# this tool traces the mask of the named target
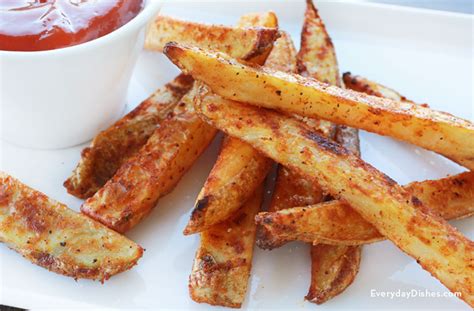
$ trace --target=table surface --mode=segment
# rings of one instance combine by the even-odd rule
[[[447,11],[466,14],[473,14],[474,10],[474,0],[357,0],[360,2],[367,2],[380,3],[384,4],[405,6],[418,8],[422,8],[436,10]],[[25,310],[23,309],[17,308],[3,305],[0,305],[0,311],[12,311]]]

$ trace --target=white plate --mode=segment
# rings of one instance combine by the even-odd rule
[[[390,86],[417,102],[428,102],[433,108],[447,111],[467,119],[473,120],[472,29],[472,16],[369,4],[322,2],[318,6],[336,46],[341,72],[349,70]],[[49,272],[30,263],[5,247],[0,245],[0,304],[31,308],[75,308],[94,307],[99,308],[208,309],[209,305],[198,305],[189,298],[187,282],[198,241],[198,236],[185,237],[181,233],[188,219],[193,202],[215,159],[218,140],[203,155],[172,193],[161,200],[152,215],[127,235],[147,248],[144,256],[133,270],[114,277],[104,284],[83,280],[77,281]],[[300,243],[293,243],[272,252],[256,250],[248,294],[244,307],[251,309],[323,309],[411,308],[448,309],[468,307],[456,298],[371,298],[371,290],[388,291],[429,290],[443,294],[448,290],[388,241],[364,247],[362,264],[355,282],[340,296],[321,306],[317,306],[303,301],[309,285],[309,255],[307,246]],[[49,151],[27,150],[3,143],[0,150],[0,168],[36,188],[78,210],[81,202],[66,193],[62,185],[78,161],[82,146],[63,150]],[[416,147],[372,134],[361,133],[363,158],[401,183],[440,177],[463,170],[445,159]],[[272,9],[279,15],[282,29],[289,30],[298,46],[304,1],[224,1],[167,4],[162,12],[196,20],[233,24],[242,13]],[[162,55],[144,52],[139,60],[129,92],[130,109],[160,85],[173,77],[178,72]],[[472,239],[474,234],[472,218],[452,223]]]

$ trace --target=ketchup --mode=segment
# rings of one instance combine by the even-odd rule
[[[104,36],[125,24],[135,17],[143,7],[143,0],[0,0],[0,50],[19,51],[35,51],[56,49],[79,44]]]

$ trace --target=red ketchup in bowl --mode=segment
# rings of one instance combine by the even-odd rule
[[[83,43],[103,36],[126,24],[140,12],[143,6],[143,0],[0,0],[0,50],[15,51],[37,51],[57,49]]]

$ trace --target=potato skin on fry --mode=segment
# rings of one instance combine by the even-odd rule
[[[207,212],[212,210],[221,215],[220,219],[215,217],[209,217],[212,221],[219,222],[211,226],[200,234],[201,240],[194,261],[193,269],[189,281],[189,289],[191,298],[198,302],[231,307],[240,307],[244,300],[248,285],[252,262],[255,239],[256,224],[254,218],[260,207],[263,194],[262,182],[268,172],[270,165],[270,161],[246,143],[236,138],[226,136],[222,145],[220,154],[197,200],[198,204],[206,198],[214,198],[213,202],[207,203]],[[274,12],[244,15],[239,22],[239,26],[258,25],[277,27],[278,22]],[[284,47],[279,45],[273,49],[271,55],[278,54]],[[204,216],[199,219],[199,223],[206,222],[208,217]],[[264,58],[250,60],[258,63],[263,62]],[[192,218],[190,224],[195,223]]]
[[[143,249],[137,244],[123,236],[88,218],[69,209],[64,205],[49,198],[41,192],[32,189],[7,174],[0,172],[0,241],[19,253],[33,263],[54,272],[77,279],[82,278],[104,281],[116,274],[129,269],[135,265],[143,253]]]
[[[361,258],[361,247],[354,246],[318,244],[311,247],[311,274],[312,278],[310,287],[305,299],[318,304],[321,304],[329,300],[343,291],[351,284],[358,272]]]
[[[205,89],[201,89],[199,99],[196,103],[199,112],[207,121],[228,134],[246,141],[254,147],[274,160],[320,183],[322,187],[335,197],[347,202],[379,231],[402,250],[416,259],[419,264],[452,291],[462,292],[461,299],[474,306],[474,281],[472,277],[474,270],[474,243],[468,239],[438,216],[430,213],[429,208],[423,205],[417,198],[412,196],[394,181],[344,148],[312,132],[300,122],[276,112],[224,99],[210,93]]]
[[[360,245],[379,241],[385,239],[374,226],[365,220],[346,203],[339,201],[333,201],[314,205],[281,210],[277,212],[261,213],[256,217],[256,221],[270,231],[275,239],[282,241],[298,240],[308,242],[321,242],[338,245]],[[404,186],[405,190],[429,207],[431,212],[447,220],[460,219],[474,215],[474,172],[467,172],[437,180],[429,180],[421,182],[415,182]]]
[[[191,234],[203,231],[218,223],[227,219],[233,215],[252,194],[247,191],[256,189],[262,182],[266,176],[271,166],[271,161],[256,151],[249,145],[235,138],[225,137],[217,160],[206,181],[206,182],[199,195],[191,215],[191,219],[185,229],[184,234]]]
[[[343,80],[346,87],[352,90],[374,96],[386,98],[391,99],[397,101],[402,101],[406,102],[415,103],[396,91],[392,89],[377,83],[369,80],[361,76],[353,75],[349,72],[343,73]]]
[[[238,139],[225,136],[217,160],[197,198],[191,217],[184,231],[185,235],[191,234],[203,231],[218,223],[226,220],[242,206],[242,202],[246,202],[265,178],[271,166],[271,161],[246,143]],[[276,15],[272,12],[254,13],[242,16],[238,23],[238,27],[255,26],[278,27],[278,22]],[[281,64],[286,67],[286,46],[281,47],[288,41],[289,37],[283,36],[275,41],[275,46],[272,50],[270,57],[275,65]],[[263,63],[266,59],[254,59],[249,62]]]
[[[247,202],[229,219],[212,227],[208,230],[201,233],[201,245],[197,251],[189,281],[189,291],[193,301],[235,308],[240,308],[245,298],[252,264],[253,248],[255,240],[256,226],[254,222],[254,218],[260,208],[264,188],[260,186]]]
[[[250,27],[246,28],[206,24],[180,20],[172,17],[160,15],[148,26],[145,44],[145,48],[151,50],[162,51],[166,43],[171,42],[176,42],[200,47],[206,49],[211,49],[223,52],[237,58],[247,60],[254,59],[262,55],[264,60],[272,48],[274,41],[279,37],[278,28]],[[277,18],[273,13],[273,16],[265,18]]]
[[[351,247],[336,245],[315,244],[311,248],[311,284],[306,299],[317,304],[322,304],[343,292],[354,280],[359,270],[361,255],[361,247]],[[341,86],[341,80],[335,51],[332,41],[316,8],[311,0],[306,0],[305,19],[301,35],[301,44],[298,56],[298,70],[301,75],[314,78],[318,80],[332,85]],[[333,139],[360,157],[359,138],[357,129],[335,124],[325,120],[319,120],[320,124],[318,128],[327,137]],[[318,201],[313,201],[312,203],[318,203]]]
[[[146,142],[158,125],[173,109],[178,103],[182,96],[191,89],[193,82],[192,77],[181,74],[172,81],[156,91],[148,98],[133,110],[104,131],[100,132],[92,141],[90,145],[82,151],[80,161],[71,176],[63,184],[69,193],[79,198],[86,199],[95,193],[115,174],[118,169],[128,158],[136,153]]]
[[[125,232],[133,227],[149,214],[160,198],[170,192],[212,140],[217,132],[214,128],[205,123],[195,114],[192,101],[194,94],[191,90],[181,101],[175,109],[152,135],[139,152],[122,165],[112,179],[92,197],[87,200],[81,207],[81,211],[92,218],[119,232]]]
[[[470,169],[474,169],[474,125],[470,122],[447,113],[433,110],[407,102],[398,102],[324,84],[312,79],[289,74],[263,67],[245,65],[221,53],[206,52],[197,48],[191,48],[172,43],[165,46],[165,55],[185,72],[204,82],[217,94],[226,98],[268,108],[276,109],[309,117],[322,118],[330,121],[406,141],[440,154]]]

